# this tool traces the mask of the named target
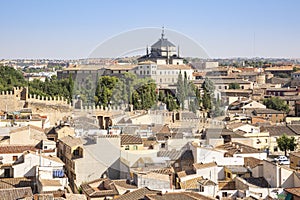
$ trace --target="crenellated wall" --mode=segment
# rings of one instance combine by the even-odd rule
[[[12,91],[2,91],[0,94],[0,110],[11,112],[20,110],[23,108],[31,108],[33,113],[37,113],[42,115],[46,115],[50,118],[50,123],[53,124],[58,120],[65,116],[69,116],[72,111],[72,107],[65,98],[61,97],[47,97],[36,95],[32,95],[28,93],[28,88],[18,87],[14,87]]]

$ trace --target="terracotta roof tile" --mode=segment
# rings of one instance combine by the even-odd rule
[[[208,163],[203,163],[205,164],[201,163],[197,163],[193,164],[194,168],[197,169],[202,169],[206,168],[213,167],[217,166],[217,163],[215,162],[212,162]]]
[[[199,181],[203,179],[203,177],[199,175],[199,177],[194,177],[196,178],[189,179],[185,181],[182,181],[178,184],[180,184],[180,188],[183,189],[195,189],[199,188],[198,180]]]
[[[142,138],[141,138],[137,136],[132,135],[122,134],[121,137],[121,145],[126,145],[139,144],[143,144]]]
[[[262,161],[262,160],[252,157],[244,157],[244,164],[246,167],[250,166],[248,167],[253,168],[259,165]]]
[[[0,189],[0,193],[1,199],[9,200],[12,199],[20,199],[28,197],[32,197],[33,196],[32,191],[33,190],[29,187],[25,187],[23,188],[16,188],[4,189]]]
[[[262,153],[262,151],[260,151],[255,148],[251,146],[246,145],[241,143],[235,142],[231,143],[227,143],[223,145],[217,146],[216,149],[220,149],[225,150],[227,151],[227,155],[232,156],[235,154],[240,154],[247,153],[245,154],[252,153]]]
[[[300,197],[300,187],[296,187],[292,188],[285,188],[284,190],[288,193],[289,193],[298,197]]]
[[[33,186],[34,183],[33,180],[32,180],[28,178],[3,178],[1,179],[0,180],[0,189],[16,188],[21,187],[29,187]]]
[[[121,196],[115,199],[120,200],[138,200],[143,199],[146,195],[153,194],[157,194],[161,193],[160,191],[156,190],[151,190],[148,188],[140,188],[140,189],[130,192]]]
[[[7,154],[18,153],[22,153],[29,150],[32,151],[34,151],[38,149],[34,146],[28,145],[6,145],[8,146],[4,145],[6,146],[0,146],[0,154]]]
[[[73,137],[69,135],[67,136],[59,139],[59,140],[64,143],[71,147],[74,146],[78,146],[83,144],[80,138]]]
[[[209,197],[193,192],[180,192],[176,193],[172,193],[158,194],[146,195],[149,200],[178,200],[176,199],[185,200],[211,200],[214,198]]]
[[[36,126],[30,125],[22,127],[9,131],[11,132],[9,133],[13,133],[22,131],[32,129],[39,131],[44,133],[44,129],[41,128]]]

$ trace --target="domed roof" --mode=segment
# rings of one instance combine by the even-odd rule
[[[169,39],[164,38],[164,28],[163,26],[161,37],[158,41],[151,46],[151,48],[160,49],[162,48],[160,47],[166,47],[164,48],[171,47],[176,47],[174,44],[169,41],[167,40]]]
[[[167,47],[165,48],[170,47],[176,47],[176,46],[165,38],[160,38],[157,42],[152,45],[151,48],[155,48],[160,49],[162,47]]]

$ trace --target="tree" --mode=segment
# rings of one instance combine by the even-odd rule
[[[111,101],[113,90],[115,86],[118,81],[117,77],[103,76],[99,78],[96,89],[95,96],[98,97],[93,99],[97,100],[96,99],[99,101],[97,102],[95,102],[97,106],[103,105],[104,107],[109,106],[107,105],[111,103]]]
[[[278,98],[279,97],[270,97],[272,98],[268,98],[263,100],[263,104],[266,105],[267,108],[276,110],[280,111],[284,111],[284,112],[288,113],[290,109],[289,108],[289,107],[283,100]]]
[[[294,137],[289,137],[285,134],[282,135],[282,136],[277,139],[277,144],[280,150],[285,152],[285,156],[287,156],[287,152],[288,150],[293,151],[294,151],[297,145],[296,141]]]
[[[202,100],[202,104],[204,109],[209,111],[212,107],[212,100],[214,96],[214,92],[215,88],[213,82],[207,78],[206,78],[204,82],[203,83],[202,87],[204,91],[204,94]]]
[[[229,89],[240,89],[240,85],[237,83],[230,83],[229,85]]]
[[[181,107],[183,108],[184,107],[185,93],[185,88],[184,81],[180,70],[178,77],[177,84],[177,98]]]

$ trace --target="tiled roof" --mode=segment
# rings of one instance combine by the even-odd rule
[[[211,200],[214,198],[209,197],[193,192],[179,192],[177,193],[172,193],[158,194],[146,195],[149,200]]]
[[[111,184],[112,182],[112,181],[108,179],[103,179],[101,178],[81,185],[82,191],[89,197],[101,197],[110,196],[114,196],[119,194],[115,186],[116,185]]]
[[[194,177],[196,178],[189,179],[185,181],[182,181],[178,184],[180,184],[180,188],[183,189],[195,189],[199,188],[198,180],[199,181],[203,179],[203,177],[199,175],[199,177]]]
[[[161,134],[168,134],[169,136],[170,132],[171,134],[170,129],[168,125],[154,125],[156,126],[152,127],[152,129],[151,129],[154,134],[160,133]]]
[[[36,126],[30,125],[22,127],[9,131],[11,132],[9,133],[12,133],[21,132],[21,131],[33,129],[44,133],[44,129],[40,128]]]
[[[215,185],[213,186],[218,185],[216,183],[211,180],[207,179],[201,179],[203,180],[198,180],[198,183],[202,185],[203,186],[204,186]]]
[[[286,192],[298,197],[300,197],[300,187],[296,187],[292,188],[285,188],[284,191],[286,191]]]
[[[83,194],[74,194],[66,193],[65,196],[67,200],[87,200],[87,197]]]
[[[250,166],[248,167],[253,168],[259,165],[262,161],[262,160],[252,157],[244,157],[244,164],[246,167]]]
[[[6,145],[4,146],[0,146],[0,154],[5,154],[20,153],[24,153],[22,152],[27,151],[29,150],[34,151],[38,149],[34,146],[28,145]]]
[[[180,178],[185,177],[189,175],[197,173],[193,170],[185,170],[187,171],[183,171],[177,172],[177,176]]]
[[[152,172],[160,174],[168,174],[169,175],[174,173],[174,172],[173,168],[162,168],[158,169],[151,170],[151,172]]]
[[[0,180],[0,189],[16,188],[23,187],[29,187],[33,186],[33,182],[34,183],[31,179],[27,178],[3,178],[1,179]]]
[[[286,112],[282,111],[278,111],[273,109],[265,109],[261,108],[263,109],[254,109],[254,111],[253,112],[257,114],[283,114]]]
[[[293,71],[293,66],[292,66],[286,65],[288,66],[282,66],[268,67],[264,69],[266,72],[269,71],[284,71],[288,70],[289,71]]]
[[[151,194],[157,194],[161,193],[160,191],[156,190],[151,190],[148,188],[140,188],[140,189],[133,191],[116,198],[118,200],[139,200],[144,199],[145,196]]]
[[[117,186],[128,189],[137,189],[137,186],[135,185],[129,184],[127,180],[113,180],[113,184],[116,186]]]
[[[288,135],[289,136],[297,136],[297,134],[292,130],[288,127],[286,126],[267,126],[260,128],[264,131],[265,131],[269,132],[270,136],[280,136],[284,134]]]
[[[206,168],[213,167],[217,166],[217,163],[215,162],[212,162],[208,163],[203,163],[205,164],[201,163],[197,163],[193,164],[194,168],[197,169],[202,169]]]
[[[31,197],[33,196],[32,191],[30,187],[25,187],[23,188],[18,188],[2,189],[0,191],[0,195],[1,199],[8,200],[23,199],[21,198]]]
[[[297,134],[299,134],[300,136],[300,125],[287,125],[287,127],[291,129],[291,130]]]
[[[218,146],[215,148],[220,149],[226,150],[228,155],[231,156],[233,156],[235,154],[240,154],[247,153],[245,154],[254,153],[262,153],[262,151],[260,151],[255,148],[251,146],[246,145],[241,143],[235,142],[231,142],[233,143],[226,143],[223,145]]]
[[[121,145],[126,145],[139,144],[143,144],[142,138],[139,137],[134,135],[122,134],[121,137]]]
[[[185,159],[194,159],[193,156],[192,151],[190,150],[177,150],[173,149],[171,150],[167,150],[159,151],[157,154],[158,157],[167,157],[171,159],[173,161],[180,159],[178,158]]]
[[[61,141],[65,144],[71,147],[76,146],[82,145],[82,142],[80,138],[73,137],[69,135],[65,137],[58,139]]]

